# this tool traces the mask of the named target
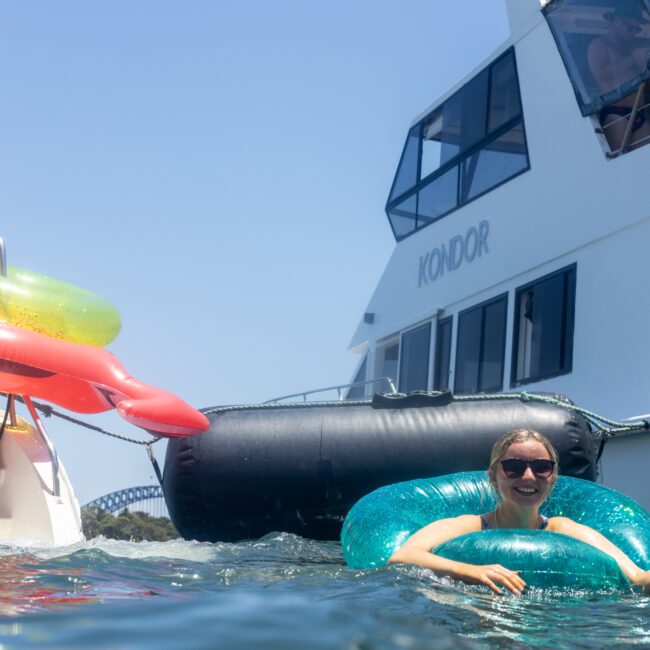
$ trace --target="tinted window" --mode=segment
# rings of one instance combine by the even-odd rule
[[[502,390],[503,384],[503,366],[504,360],[507,299],[505,295],[459,314],[455,379],[455,392],[460,394]]]
[[[523,130],[523,124],[519,123],[509,131],[488,144],[475,154],[464,160],[461,166],[462,170],[462,179],[461,201],[471,200],[519,173],[528,167],[528,159]]]
[[[418,179],[418,168],[419,146],[420,138],[418,125],[410,131],[406,141],[398,169],[391,192],[390,199],[400,195],[415,185]]]
[[[569,372],[572,366],[572,356],[576,269],[572,266],[519,289],[516,293],[515,314],[515,325],[513,345],[513,384],[538,380]]]
[[[420,178],[424,178],[439,168],[442,160],[442,129],[443,119],[442,112],[436,112],[422,124],[422,145],[421,168]]]
[[[443,110],[442,157],[442,164],[459,154],[466,151],[486,136],[486,119],[489,69],[486,69],[445,102]]]
[[[379,377],[388,377],[396,384],[399,353],[399,343],[394,343],[383,349],[383,357],[382,370]],[[387,383],[384,389],[385,390],[389,389]]]
[[[488,129],[492,131],[498,128],[510,120],[519,116],[521,110],[514,57],[505,57],[493,64],[489,108]]]
[[[619,101],[631,93],[645,80],[650,79],[650,70],[647,65],[647,56],[642,52],[650,43],[650,25],[646,22],[648,15],[643,0],[552,0],[543,9],[570,78],[583,115],[597,113],[605,106]],[[617,15],[616,10],[620,4],[625,13]]]
[[[481,343],[482,309],[478,308],[460,315],[458,324],[457,347],[455,377],[455,393],[473,393],[478,392],[479,380],[479,370]]]
[[[417,210],[417,195],[413,195],[394,207],[389,211],[389,215],[396,239],[399,239],[416,230]]]
[[[396,239],[400,240],[529,168],[514,53],[512,48],[478,74],[447,100],[410,129],[386,208]]]
[[[506,301],[503,299],[484,308],[483,321],[484,328],[482,345],[481,368],[479,390],[484,391],[499,391],[503,385],[503,368],[505,345],[506,317]]]
[[[418,206],[418,225],[420,226],[433,221],[455,208],[458,202],[458,167],[454,167],[446,173],[438,177],[419,191]]]
[[[417,390],[427,390],[428,385],[431,327],[431,323],[402,334],[402,339],[399,390],[403,392],[409,392]]]
[[[449,390],[449,384],[452,328],[452,317],[448,317],[437,322],[436,334],[435,359],[435,366],[433,390]]]

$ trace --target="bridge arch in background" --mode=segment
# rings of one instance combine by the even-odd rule
[[[113,514],[118,514],[133,504],[140,504],[143,506],[132,510],[143,511],[153,516],[160,517],[169,517],[161,485],[150,485],[148,486],[140,486],[127,488],[107,494],[88,503],[83,506],[85,508],[100,508]]]

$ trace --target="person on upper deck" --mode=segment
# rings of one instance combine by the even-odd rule
[[[565,517],[547,518],[540,514],[540,507],[552,490],[558,476],[558,454],[548,439],[532,429],[516,429],[502,436],[493,446],[488,471],[490,481],[498,497],[498,505],[494,511],[481,515],[463,515],[433,522],[413,534],[389,559],[389,563],[402,563],[419,565],[431,569],[440,576],[449,576],[469,584],[484,584],[496,593],[502,593],[501,587],[519,595],[527,585],[518,573],[499,565],[476,565],[443,558],[430,552],[444,542],[468,533],[489,529],[543,529],[575,538],[590,544],[612,557],[630,581],[650,591],[650,574],[636,566],[630,558],[599,532]]]
[[[639,43],[638,38],[647,22],[642,10],[640,0],[618,0],[614,10],[605,13],[602,18],[609,23],[604,35],[594,38],[588,48],[587,57],[590,70],[602,94],[606,94],[644,72],[650,62],[650,50],[645,41]],[[638,92],[634,92],[614,104],[604,107],[600,113],[600,121],[612,151],[619,149],[622,144],[635,101]],[[650,124],[642,110],[635,115],[629,144],[633,144],[650,135]]]

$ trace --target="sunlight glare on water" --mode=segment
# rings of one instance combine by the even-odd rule
[[[559,593],[533,591],[521,597],[499,596],[433,576],[428,570],[412,567],[393,567],[368,571],[350,570],[344,565],[338,543],[309,541],[290,534],[273,534],[259,540],[234,544],[189,542],[131,543],[99,538],[62,549],[0,547],[0,643],[3,648],[170,648],[346,648],[364,650],[375,648],[452,648],[519,647],[596,648],[650,643],[649,599],[637,593]]]

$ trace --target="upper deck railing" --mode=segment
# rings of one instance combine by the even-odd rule
[[[604,134],[609,144],[610,150],[606,155],[610,159],[618,157],[632,150],[650,143],[650,134],[642,137],[634,136],[640,124],[647,120],[650,112],[650,102],[646,102],[646,89],[650,86],[649,82],[643,82],[637,90],[634,104],[631,108],[629,115],[623,115],[596,129],[597,133]],[[616,146],[620,141],[620,146]]]
[[[362,386],[379,384],[389,388],[389,392],[396,393],[397,391],[393,378],[389,377],[381,377],[375,379],[332,386],[290,394],[268,400],[264,403],[276,403],[287,400],[294,400],[299,397],[303,401],[308,401],[308,397],[321,393],[336,391],[338,401],[342,401],[348,399],[348,395],[351,389]]]

